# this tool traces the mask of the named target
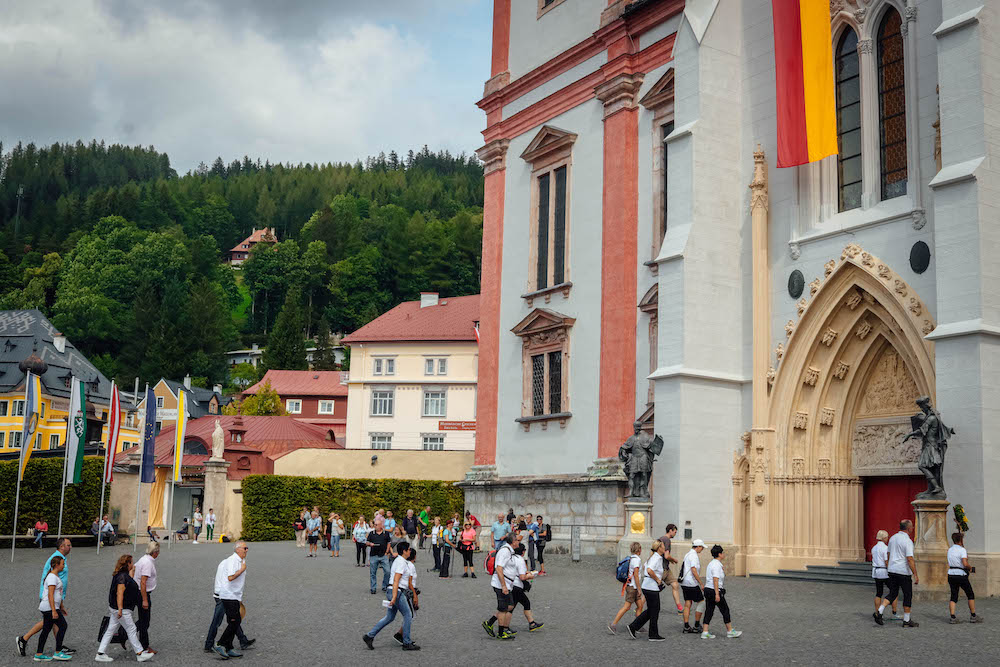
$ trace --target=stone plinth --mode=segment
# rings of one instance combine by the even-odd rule
[[[226,507],[227,471],[231,462],[219,459],[211,458],[204,463],[205,474],[204,479],[204,485],[203,514],[207,515],[209,508],[213,508],[216,515],[216,540],[221,531],[221,527],[226,525]]]
[[[949,588],[947,581],[947,551],[949,547],[948,510],[950,503],[946,500],[916,500],[911,503],[915,511],[916,519],[914,534],[914,558],[920,583],[914,586],[914,598],[922,600],[938,600],[948,598]]]
[[[624,532],[617,545],[617,556],[620,561],[631,553],[630,548],[633,542],[639,542],[642,547],[642,554],[647,553],[654,539],[652,532],[652,503],[648,500],[643,500],[628,498],[623,503],[625,511]]]

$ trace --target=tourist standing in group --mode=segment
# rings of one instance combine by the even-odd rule
[[[470,511],[466,511],[465,516],[466,520],[470,522],[474,529],[478,530],[481,526],[480,522]]]
[[[732,627],[730,611],[726,597],[726,591],[724,586],[725,576],[723,561],[724,549],[719,545],[714,545],[711,550],[712,559],[706,568],[704,594],[706,606],[701,639],[713,639],[717,637],[708,630],[713,617],[716,606],[722,615],[727,631],[727,638],[737,638],[742,635],[742,631],[736,630]]]
[[[216,581],[219,592],[219,597],[223,606],[227,621],[227,626],[214,649],[221,656],[225,659],[243,656],[240,652],[233,650],[233,640],[239,631],[242,619],[240,610],[246,579],[245,575],[247,567],[246,558],[249,549],[245,542],[239,541],[235,545],[233,554],[221,562],[217,569]]]
[[[418,516],[419,544],[419,548],[423,549],[426,536],[427,536],[430,523],[430,506],[426,506],[420,513]]]
[[[886,605],[895,601],[902,590],[903,596],[903,608],[904,614],[903,627],[917,628],[920,624],[911,620],[912,586],[919,583],[919,578],[916,571],[913,555],[913,543],[908,533],[912,526],[912,521],[905,519],[900,522],[900,530],[889,539],[888,546],[888,581],[889,593],[880,606],[875,617],[875,622],[880,625],[884,624],[883,613]]]
[[[513,508],[509,508],[508,512],[505,518],[506,522],[513,525],[513,523],[516,518]]]
[[[975,595],[969,580],[969,573],[971,569],[968,560],[968,554],[964,546],[964,534],[956,531],[952,536],[953,544],[947,552],[948,566],[947,572],[951,595],[949,603],[950,624],[962,623],[955,615],[960,589],[965,593],[970,613],[970,623],[982,623],[982,618],[977,616],[975,608]]]
[[[198,544],[198,539],[202,530],[203,522],[203,516],[200,510],[200,507],[196,507],[193,516],[193,522],[194,538],[191,544]]]
[[[34,542],[38,547],[39,549],[43,548],[42,542],[49,530],[47,522],[43,519],[39,519],[34,526],[34,533],[35,537]]]
[[[296,548],[303,548],[306,544],[305,538],[306,530],[306,524],[309,516],[304,508],[299,514],[298,518],[294,521],[293,526],[295,534],[296,544]]]
[[[527,521],[527,553],[531,571],[536,571],[535,562],[536,544],[538,537],[539,526],[534,516],[529,514]]]
[[[373,530],[367,535],[366,545],[370,550],[369,554],[370,572],[370,594],[376,594],[376,581],[378,568],[382,567],[383,579],[381,590],[385,591],[389,585],[390,575],[389,559],[387,555],[390,543],[390,534],[384,530],[384,519],[380,516],[376,516]]]
[[[398,524],[393,530],[390,536],[390,546],[389,551],[390,557],[394,559],[398,555],[398,545],[407,540],[406,536],[401,526]]]
[[[345,527],[343,522],[338,513],[331,511],[328,522],[330,557],[340,557],[340,541],[344,534]]]
[[[112,662],[113,658],[106,654],[106,650],[120,627],[124,627],[128,640],[134,651],[139,662],[144,662],[152,659],[154,653],[144,650],[139,640],[133,612],[138,605],[140,596],[139,588],[133,577],[132,556],[127,554],[119,557],[114,568],[112,581],[108,596],[109,616],[108,626],[99,644],[95,660],[99,662]]]
[[[703,587],[699,572],[700,568],[700,554],[704,549],[704,541],[696,538],[692,543],[692,547],[685,556],[682,565],[682,571],[681,586],[684,600],[683,617],[684,624],[683,633],[701,634],[702,630],[701,623],[704,598]],[[689,624],[691,608],[695,605],[695,622],[693,627]]]
[[[642,613],[644,598],[639,596],[639,586],[643,578],[641,571],[642,561],[640,555],[642,550],[640,542],[633,542],[630,547],[630,553],[628,566],[628,580],[623,583],[622,594],[625,601],[607,629],[613,634],[617,634],[617,625],[632,606],[636,605],[636,618]]]
[[[365,519],[364,515],[360,515],[358,519],[353,526],[352,531],[352,538],[356,547],[356,566],[359,567],[366,565],[367,561],[366,557],[367,551],[366,545],[368,533],[371,531]]]
[[[155,562],[160,552],[160,545],[156,542],[148,542],[146,552],[135,564],[135,572],[134,576],[137,580],[140,596],[140,604],[138,610],[138,619],[136,624],[140,643],[144,649],[154,654],[158,652],[150,648],[149,629],[152,605],[151,600],[151,594],[156,589],[157,579]]]
[[[431,528],[431,546],[433,555],[434,565],[431,571],[440,571],[441,563],[441,550],[443,542],[442,534],[445,528],[441,525],[441,520],[439,516],[434,516]]]
[[[418,531],[417,524],[417,520],[412,509],[408,509],[405,516],[402,520],[402,528],[408,539],[411,546],[415,543]]]
[[[63,537],[58,540],[56,549],[49,557],[43,566],[39,591],[39,601],[47,595],[45,581],[47,576],[52,569],[52,561],[57,558],[63,561],[63,566],[58,572],[58,576],[62,582],[61,595],[64,609],[65,601],[68,591],[69,572],[68,567],[68,557],[72,548],[70,538]],[[42,630],[44,625],[42,621],[38,621],[29,631],[16,638],[18,651],[21,656],[26,656],[27,641],[34,635]],[[64,653],[71,654],[76,650],[63,645],[62,649]]]
[[[670,564],[679,562],[671,554],[672,539],[676,536],[678,528],[675,524],[671,523],[666,526],[665,534],[659,540],[664,543],[665,552],[664,556],[666,563],[665,579],[669,584],[678,615],[683,613],[683,606],[681,602],[679,583],[676,578],[671,575],[670,568]]]
[[[466,521],[464,528],[459,536],[458,549],[462,554],[464,571],[462,578],[476,578],[474,567],[474,554],[476,543],[476,531],[471,522]]]
[[[542,515],[537,515],[535,522],[538,526],[538,533],[536,541],[536,556],[539,567],[538,576],[546,576],[544,560],[544,550],[548,543],[552,538],[550,524],[544,523]]]
[[[393,513],[391,510],[387,510],[385,516],[385,520],[384,524],[385,530],[391,533],[396,528],[397,522],[393,515]]]
[[[63,651],[63,641],[67,627],[67,623],[65,619],[66,610],[63,604],[63,583],[58,574],[64,566],[64,559],[58,556],[54,556],[50,559],[48,572],[44,575],[42,584],[44,592],[39,604],[38,609],[42,616],[42,628],[39,636],[37,649],[33,661],[66,661],[71,659],[72,655]],[[51,656],[45,654],[44,649],[53,624],[56,628],[55,632],[56,652]]]
[[[497,514],[497,519],[492,525],[493,549],[499,549],[511,532],[510,525],[505,519],[503,513]]]
[[[660,610],[660,593],[667,584],[662,580],[667,566],[664,557],[664,547],[661,541],[657,540],[652,543],[651,548],[652,553],[643,566],[643,576],[641,588],[645,601],[645,607],[632,623],[627,625],[627,629],[631,638],[635,639],[638,631],[648,622],[649,626],[649,641],[664,641],[665,638],[660,635],[658,627],[658,621]]]
[[[482,625],[487,634],[501,640],[513,639],[515,633],[510,631],[510,625],[514,603],[512,589],[514,580],[516,576],[516,568],[513,562],[514,550],[519,544],[519,539],[517,535],[508,533],[503,539],[494,556],[494,571],[491,581],[497,600],[496,613],[488,620],[484,621]],[[498,624],[498,628],[495,632],[492,626],[494,619]]]
[[[889,578],[887,567],[888,563],[888,533],[884,530],[879,530],[876,535],[876,542],[871,551],[872,575],[875,585],[875,595],[874,602],[875,610],[872,614],[877,624],[879,621],[879,609],[882,605],[886,594],[884,588]],[[894,617],[899,618],[897,614],[897,603],[894,599],[891,603]]]
[[[311,511],[310,516],[307,520],[306,525],[306,530],[308,542],[308,552],[307,557],[316,557],[318,550],[318,545],[320,537],[321,527],[321,520],[318,511],[315,509]]]
[[[450,569],[451,555],[455,545],[455,536],[453,519],[449,519],[441,535],[443,542],[441,545],[442,553],[439,574],[439,578],[444,579],[450,579]]]
[[[205,520],[206,540],[211,543],[213,540],[216,517],[212,508],[209,508]]]
[[[408,590],[410,573],[408,563],[411,547],[409,543],[403,542],[398,546],[399,554],[393,562],[391,567],[392,585],[386,591],[386,597],[389,602],[385,616],[367,633],[363,635],[363,641],[370,650],[374,649],[373,640],[381,630],[394,621],[398,612],[403,616],[402,634],[403,650],[419,650],[420,647],[413,643],[410,635],[412,620],[412,612],[409,601],[403,591]]]

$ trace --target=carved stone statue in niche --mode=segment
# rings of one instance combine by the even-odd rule
[[[917,495],[917,499],[933,499],[942,500],[947,498],[943,483],[943,469],[948,437],[955,434],[955,430],[948,427],[942,421],[939,413],[932,408],[929,397],[924,396],[917,399],[916,404],[921,408],[921,412],[911,417],[912,431],[904,437],[904,442],[910,438],[921,437],[921,451],[918,467],[928,480],[928,490]]]
[[[624,462],[624,471],[629,481],[629,498],[649,499],[648,486],[655,457],[662,452],[663,441],[660,436],[652,437],[642,430],[642,422],[636,421],[634,425],[634,435],[628,438],[624,444],[620,447],[618,456],[620,460]]]

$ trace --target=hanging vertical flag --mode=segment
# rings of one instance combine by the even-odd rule
[[[103,481],[107,483],[111,483],[113,476],[113,465],[120,429],[120,402],[118,390],[115,382],[112,382],[111,392],[109,401],[108,420],[108,437],[105,446],[105,467]]]
[[[156,397],[152,389],[147,386],[145,398],[145,412],[143,438],[141,483],[153,483],[155,479],[155,449],[156,427]]]
[[[475,336],[477,343],[477,345],[480,344],[479,322],[477,321],[474,325],[474,330]]]
[[[829,8],[827,3],[810,0],[772,0],[777,109],[777,167],[789,167],[816,161],[838,152],[833,62]]]
[[[178,389],[178,403],[175,433],[175,443],[173,461],[173,481],[178,482],[182,481],[181,477],[185,435],[186,437],[187,413],[186,407],[187,399],[187,392],[183,389]]]
[[[84,382],[74,376],[71,380],[71,395],[68,415],[65,453],[67,469],[66,474],[66,484],[77,484],[81,482],[81,478],[85,446],[87,434],[85,387]],[[109,426],[111,416],[109,412]]]
[[[24,416],[21,438],[21,448],[18,478],[20,482],[23,478],[24,472],[32,452],[34,436],[37,428],[39,417],[39,408],[41,393],[41,386],[40,377],[28,370],[25,381],[25,393]]]

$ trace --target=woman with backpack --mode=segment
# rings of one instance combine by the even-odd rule
[[[356,546],[356,567],[363,567],[366,563],[366,557],[367,553],[366,549],[367,537],[370,531],[369,526],[366,521],[364,515],[360,515],[352,530],[352,538]]]
[[[546,576],[544,561],[544,550],[548,542],[552,539],[551,532],[551,528],[549,524],[543,523],[543,519],[542,515],[537,515],[536,520],[539,530],[535,545],[536,553],[536,558],[540,566],[538,576]]]
[[[305,548],[305,541],[306,523],[308,516],[305,510],[300,512],[300,513],[298,518],[293,522],[293,528],[295,533],[296,545],[297,548]]]
[[[134,570],[131,554],[120,556],[114,568],[112,581],[108,596],[109,610],[109,624],[99,644],[95,662],[112,662],[113,658],[105,654],[108,646],[117,633],[120,627],[124,627],[129,641],[139,662],[144,662],[153,658],[154,653],[144,650],[139,639],[133,613],[140,601],[140,588],[133,578]]]
[[[636,607],[636,618],[643,612],[644,599],[639,593],[639,585],[642,580],[641,569],[642,562],[640,557],[641,551],[641,546],[639,542],[633,542],[630,548],[630,557],[618,565],[626,564],[626,579],[623,583],[622,592],[625,601],[613,620],[608,626],[608,630],[613,634],[617,634],[617,625],[634,603]]]
[[[637,631],[649,621],[649,641],[662,641],[666,640],[658,633],[658,619],[660,611],[660,593],[666,585],[663,578],[666,567],[664,556],[665,548],[661,540],[655,540],[651,546],[652,554],[643,566],[643,576],[641,588],[646,604],[646,609],[631,623],[627,627],[630,636],[635,640]]]

